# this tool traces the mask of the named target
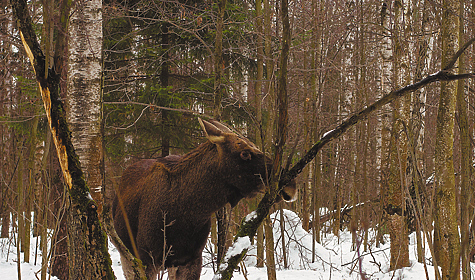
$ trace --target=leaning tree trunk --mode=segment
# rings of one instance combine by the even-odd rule
[[[455,63],[462,53],[475,42],[475,38],[472,38],[451,57],[446,56],[446,59],[443,64],[444,68],[440,71],[434,74],[428,76],[417,82],[389,93],[385,95],[380,99],[350,116],[334,129],[325,133],[323,137],[316,143],[312,147],[293,167],[288,170],[283,170],[278,183],[279,189],[290,183],[317,154],[324,146],[344,133],[350,128],[359,122],[367,118],[368,115],[388,104],[396,99],[422,88],[432,83],[439,81],[452,81],[462,79],[466,79],[475,77],[475,73],[468,73],[456,75],[450,73],[454,68]],[[268,214],[275,200],[276,193],[272,194],[267,191],[263,198],[260,202],[255,212],[251,213],[242,223],[235,237],[235,242],[237,241],[242,244],[250,244],[256,233],[257,229]],[[240,262],[247,252],[249,248],[248,246],[240,246],[241,250],[235,254],[226,258],[220,266],[213,279],[230,279],[234,270],[237,269]],[[290,44],[290,37],[283,37],[283,44]],[[284,132],[277,135],[283,136]],[[284,69],[281,65],[280,69]],[[246,239],[250,239],[248,243]],[[284,0],[282,2],[288,3]]]
[[[72,144],[70,133],[66,119],[64,107],[60,97],[61,80],[66,78],[62,71],[65,64],[64,58],[57,54],[67,46],[66,36],[62,35],[58,36],[56,41],[54,63],[53,67],[46,69],[45,56],[39,45],[28,10],[27,2],[23,0],[11,0],[14,16],[16,20],[25,51],[28,56],[33,67],[44,104],[46,114],[55,145],[61,167],[71,200],[71,211],[78,217],[74,222],[77,226],[76,237],[82,240],[76,245],[82,248],[83,255],[75,257],[85,259],[85,266],[76,268],[81,271],[81,276],[73,279],[115,279],[111,266],[111,261],[107,245],[107,237],[102,228],[97,211],[99,206],[91,199],[78,158]],[[60,13],[58,34],[66,34],[68,23],[71,1],[62,1],[60,9]]]
[[[439,107],[438,107],[436,136],[435,157],[435,188],[434,239],[435,256],[442,269],[442,279],[449,279],[454,280],[460,278],[460,257],[459,253],[460,249],[457,216],[456,186],[455,181],[453,155],[454,127],[454,120],[456,100],[456,82],[442,82],[440,88]],[[458,1],[454,0],[443,0],[441,32],[442,40],[442,66],[447,65],[448,61],[456,52],[458,35],[458,17],[457,13],[458,9]]]

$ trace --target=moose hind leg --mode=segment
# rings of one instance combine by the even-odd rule
[[[199,257],[194,260],[183,266],[179,266],[176,271],[176,280],[199,280],[200,278],[201,271],[202,265],[202,260],[201,256]]]

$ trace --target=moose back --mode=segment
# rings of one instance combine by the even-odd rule
[[[180,156],[174,155],[159,159],[150,159],[142,160],[128,167],[124,172],[113,203],[114,225],[118,235],[129,250],[140,258],[145,266],[148,279],[156,279],[158,273],[161,269],[175,267],[176,279],[190,280],[199,279],[201,270],[202,253],[210,231],[212,214],[229,203],[234,207],[243,197],[252,197],[263,190],[272,168],[271,160],[260,151],[252,142],[233,132],[229,128],[214,120],[207,121],[198,119],[208,140],[190,153]],[[295,183],[283,189],[281,196],[289,201],[296,194]],[[122,265],[127,279],[132,279],[132,270],[127,261],[122,257]]]

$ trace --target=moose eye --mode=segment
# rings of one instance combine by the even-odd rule
[[[241,159],[247,161],[251,160],[251,153],[248,151],[242,151],[240,154]]]

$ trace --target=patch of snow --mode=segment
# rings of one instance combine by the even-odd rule
[[[256,218],[257,218],[257,212],[255,211],[253,211],[247,215],[245,219],[245,222],[248,222]]]
[[[416,238],[414,233],[409,236],[410,256],[411,266],[393,271],[389,271],[390,244],[388,235],[384,236],[386,243],[377,249],[374,244],[376,232],[372,230],[368,231],[369,239],[368,251],[364,251],[363,247],[359,248],[359,253],[352,248],[352,233],[346,230],[340,231],[338,236],[322,231],[321,243],[315,243],[315,262],[312,263],[312,233],[304,230],[299,216],[292,211],[284,210],[284,220],[280,221],[280,211],[275,212],[270,216],[273,223],[273,229],[277,270],[277,279],[282,280],[295,280],[334,279],[357,280],[362,279],[360,273],[364,273],[368,279],[375,280],[407,279],[412,280],[427,279],[424,264],[417,262]],[[248,247],[249,251],[243,262],[244,269],[234,272],[233,280],[267,280],[266,268],[255,267],[257,260],[257,254],[256,243],[252,244],[248,237],[238,238],[235,245],[228,250],[226,257],[235,255]],[[16,232],[11,231],[11,238],[0,238],[0,280],[17,280],[17,250],[15,244]],[[22,279],[32,280],[40,277],[41,263],[41,251],[38,247],[35,265],[35,254],[37,242],[36,237],[31,237],[31,255],[29,263],[24,263],[23,253],[19,256],[21,269]],[[204,262],[200,280],[213,280],[215,268],[208,264],[214,255],[214,248],[203,252]],[[125,280],[122,270],[119,253],[113,245],[109,242],[109,250],[115,275],[118,280]],[[431,256],[428,244],[425,243],[426,264],[429,280],[435,280],[435,273],[434,268],[431,264]],[[285,240],[286,255],[288,264],[288,268],[283,267],[282,239]],[[281,236],[280,225],[282,221],[286,231],[283,237]],[[364,233],[358,232],[359,241],[363,239]],[[472,271],[475,271],[475,264],[472,264]],[[168,279],[166,273],[162,279]],[[54,276],[50,279],[58,280]],[[358,268],[361,263],[361,272]]]
[[[228,249],[224,259],[226,261],[230,259],[232,257],[240,254],[245,250],[249,249],[251,246],[251,242],[248,236],[243,236],[245,237],[239,237],[233,244],[233,246]]]
[[[334,131],[335,130],[332,130],[325,132],[321,138],[327,137],[326,136]]]

